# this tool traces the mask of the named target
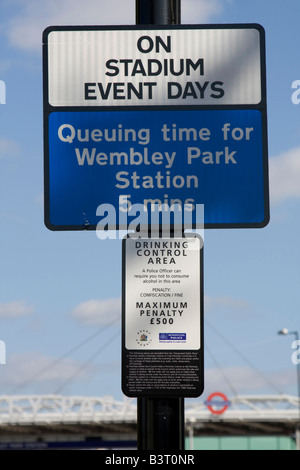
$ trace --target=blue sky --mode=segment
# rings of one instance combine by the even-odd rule
[[[0,339],[6,343],[7,352],[6,365],[0,365],[0,394],[54,393],[97,396],[110,395],[121,400],[120,371],[120,354],[121,240],[99,240],[94,232],[50,232],[43,224],[43,130],[41,40],[43,28],[51,25],[108,24],[135,24],[135,0],[43,0],[0,0],[0,79],[6,82],[6,105],[0,105],[0,280]],[[271,221],[264,229],[209,230],[205,232],[204,276],[205,292],[205,392],[201,400],[214,391],[243,394],[296,393],[296,370],[291,361],[291,337],[279,337],[276,332],[283,327],[299,331],[300,231],[300,106],[292,103],[292,81],[300,80],[299,53],[300,34],[299,29],[300,8],[298,0],[263,0],[182,0],[182,24],[221,23],[260,23],[266,30],[268,127],[271,197]]]

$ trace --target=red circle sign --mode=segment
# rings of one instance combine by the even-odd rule
[[[230,405],[230,402],[224,394],[220,392],[215,392],[211,394],[205,402],[205,404],[207,407],[213,414],[220,415],[224,413]],[[217,396],[218,400],[215,399]]]

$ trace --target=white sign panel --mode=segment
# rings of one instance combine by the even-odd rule
[[[107,106],[112,107],[137,106],[236,105],[257,105],[262,101],[261,52],[261,40],[263,29],[257,25],[237,25],[197,26],[193,25],[187,27],[181,26],[156,29],[148,27],[144,29],[120,27],[110,28],[86,27],[82,28],[66,27],[56,30],[46,29],[44,33],[44,41],[48,46],[48,101],[51,106],[75,106],[86,107]]]
[[[125,261],[126,269],[125,300],[125,347],[129,350],[199,350],[201,346],[200,336],[201,328],[201,307],[200,303],[201,297],[200,287],[201,283],[200,251],[202,240],[198,238],[144,239],[126,239],[126,257]]]

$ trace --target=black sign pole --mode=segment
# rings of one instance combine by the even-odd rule
[[[144,397],[138,399],[138,409],[137,414],[138,428],[137,432],[138,436],[138,450],[146,450],[173,451],[184,450],[184,398],[156,398]],[[136,25],[163,25],[180,24],[181,20],[181,0],[136,0]]]
[[[163,25],[180,24],[181,22],[181,0],[136,0],[136,24],[140,25],[143,24]]]

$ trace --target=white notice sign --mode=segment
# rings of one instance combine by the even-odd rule
[[[190,26],[156,27],[126,27],[57,27],[57,31],[47,28],[44,33],[44,42],[48,48],[48,101],[51,106],[109,107],[116,106],[141,106],[258,105],[262,99],[262,55],[261,48],[264,35],[263,28],[258,25],[214,25],[208,26],[188,25]]]
[[[126,243],[125,264],[126,268],[125,277],[125,347],[129,350],[199,350],[201,346],[201,294],[200,290],[201,280],[200,252],[202,240],[191,235],[191,238],[147,239],[141,239],[127,238]]]

